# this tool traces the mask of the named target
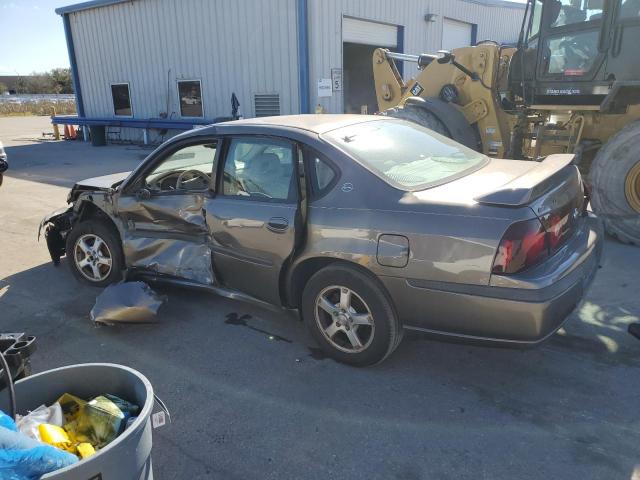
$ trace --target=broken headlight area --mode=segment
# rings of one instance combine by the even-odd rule
[[[44,228],[44,235],[51,258],[55,265],[60,264],[60,258],[65,255],[65,249],[66,237],[72,227],[75,214],[72,207],[64,207],[49,214],[41,221],[38,232],[38,241]]]

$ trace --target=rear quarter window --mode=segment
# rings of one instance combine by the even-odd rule
[[[307,159],[307,164],[310,169],[310,175],[309,175],[313,196],[317,198],[325,194],[335,182],[338,176],[337,168],[333,166],[329,160],[323,155],[314,150],[309,147],[304,147],[304,154]]]

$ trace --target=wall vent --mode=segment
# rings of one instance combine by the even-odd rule
[[[256,117],[260,117],[273,116],[280,115],[280,103],[279,94],[254,94],[254,109]]]

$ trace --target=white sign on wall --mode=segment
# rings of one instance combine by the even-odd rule
[[[332,90],[335,91],[342,91],[342,69],[338,68],[335,68],[331,69],[331,74]]]
[[[332,95],[332,86],[331,79],[320,79],[318,80],[317,89],[318,90],[317,95],[319,97],[331,97]]]

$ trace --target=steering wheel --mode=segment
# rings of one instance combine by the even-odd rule
[[[199,178],[203,180],[206,184],[208,186],[210,182],[209,176],[203,172],[198,170],[193,169],[181,172],[177,179],[176,184],[176,189],[188,189],[188,183],[192,182]]]

